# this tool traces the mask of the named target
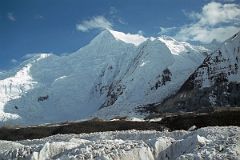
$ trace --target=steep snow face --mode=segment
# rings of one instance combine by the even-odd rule
[[[136,131],[106,132],[86,134],[57,135],[41,139],[31,140],[26,140],[14,142],[8,141],[0,141],[0,157],[3,159],[32,159],[36,160],[53,159],[104,159],[111,160],[115,159],[124,160],[143,160],[176,159],[180,160],[185,159],[239,159],[240,153],[240,127],[208,127],[199,129],[195,131],[177,131],[171,132],[163,131],[165,132],[149,131]]]
[[[178,110],[187,111],[194,111],[198,110],[207,109],[214,107],[239,106],[240,104],[240,73],[239,69],[240,63],[240,33],[237,33],[232,37],[224,42],[217,50],[210,55],[208,55],[202,64],[198,68],[190,77],[184,84],[179,92],[170,100],[159,106],[159,110],[174,111]]]
[[[172,39],[162,39],[160,40],[157,39],[153,40],[148,40],[144,42],[138,47],[136,56],[131,64],[129,69],[123,77],[117,81],[116,81],[109,87],[111,88],[107,95],[107,98],[101,109],[96,114],[92,115],[103,118],[111,118],[115,116],[136,116],[136,109],[146,104],[159,103],[165,98],[175,93],[180,87],[187,79],[189,75],[193,73],[196,68],[201,64],[204,58],[204,54],[207,50],[203,48],[192,46],[188,43],[178,42]]]
[[[110,30],[106,30],[101,33],[86,46],[71,54],[66,56],[58,56],[50,54],[40,54],[25,62],[15,70],[0,75],[0,84],[1,88],[0,103],[1,120],[0,125],[18,124],[22,125],[46,123],[81,119],[92,115],[104,118],[111,118],[117,115],[125,116],[129,116],[136,113],[135,108],[141,105],[160,102],[166,97],[174,93],[202,61],[204,57],[203,53],[207,50],[182,42],[178,42],[173,39],[144,38],[138,35],[132,35]]]

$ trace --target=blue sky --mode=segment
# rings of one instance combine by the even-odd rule
[[[222,41],[240,29],[240,9],[239,0],[220,0],[216,1],[204,0],[22,0],[0,0],[0,70],[5,70],[17,65],[26,58],[35,53],[46,52],[51,52],[59,55],[73,52],[85,45],[102,30],[107,28],[128,33],[142,34],[145,36],[157,36],[164,34],[172,36],[179,40],[190,41],[195,41],[207,43],[215,39]]]

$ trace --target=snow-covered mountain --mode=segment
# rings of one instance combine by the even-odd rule
[[[205,111],[210,110],[214,107],[225,107],[240,106],[240,72],[239,68],[240,64],[240,32],[239,32],[233,36],[229,39],[224,42],[220,47],[211,54],[207,56],[202,64],[198,68],[183,85],[176,95],[170,97],[157,107],[159,111],[175,112],[176,111]]]
[[[63,56],[59,56],[44,53],[37,55],[21,64],[18,68],[0,74],[0,125],[11,124],[38,124],[48,122],[55,122],[80,119],[92,116],[96,116],[104,118],[110,118],[118,115],[123,116],[131,115],[135,114],[135,107],[151,103],[161,102],[163,99],[176,92],[187,79],[202,62],[209,51],[203,47],[191,45],[185,42],[179,42],[169,37],[164,36],[155,38],[146,38],[139,35],[125,34],[121,32],[110,30],[106,30],[101,33],[86,46],[69,55]]]
[[[159,103],[167,97],[175,93],[187,79],[202,62],[205,56],[209,52],[205,48],[197,46],[193,46],[185,42],[179,42],[169,37],[164,36],[150,40],[148,40],[139,45],[135,53],[135,56],[123,78],[120,79],[114,82],[107,94],[107,98],[101,109],[94,116],[105,118],[110,118],[114,116],[136,116],[136,108],[152,103]]]

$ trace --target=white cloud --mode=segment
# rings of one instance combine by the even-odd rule
[[[187,26],[182,28],[176,35],[175,38],[178,39],[185,41],[199,41],[204,43],[208,43],[214,40],[215,39],[220,42],[221,42],[225,40],[234,34],[238,32],[240,28],[239,27],[231,26],[222,27],[212,28],[207,28],[195,25],[190,25],[192,26]]]
[[[13,13],[9,12],[8,14],[7,12],[7,18],[11,21],[16,21],[16,19]]]
[[[163,34],[167,34],[177,29],[177,27],[160,27],[160,32],[158,34],[162,35]]]
[[[111,29],[113,25],[104,17],[102,16],[95,16],[97,17],[93,17],[93,18],[88,20],[82,21],[82,23],[76,25],[77,30],[84,32],[88,31],[92,29]]]
[[[221,23],[227,23],[231,22],[238,21],[240,20],[240,6],[237,4],[223,4],[216,2],[213,2],[209,3],[202,8],[202,13],[198,15],[200,19],[199,22],[202,25],[209,25],[213,26],[218,24]]]
[[[29,59],[35,56],[36,55],[38,55],[34,53],[32,54],[28,54],[24,55],[21,59],[25,60],[28,59]]]
[[[40,15],[36,15],[35,14],[34,19],[41,20],[45,19],[44,18],[44,16]]]
[[[217,1],[224,2],[234,2],[236,0],[219,0]]]
[[[19,62],[15,59],[11,59],[11,63],[15,64],[15,63]]]
[[[200,14],[193,11],[189,12],[185,10],[182,10],[183,14],[189,18],[193,20],[198,19],[200,15]]]
[[[125,24],[123,25],[127,24],[124,19],[123,19],[117,14],[119,13],[118,9],[112,6],[111,6],[109,10],[109,13],[108,14],[111,20],[115,22],[115,21],[121,24]]]
[[[125,25],[128,24],[125,20],[120,17],[117,17],[117,21],[121,24]]]
[[[175,38],[186,41],[190,40],[191,41],[198,41],[206,43],[208,43],[215,39],[220,42],[221,42],[228,38],[240,30],[240,5],[238,4],[230,3],[232,4],[222,4],[218,2],[211,2],[203,6],[201,13],[192,12],[188,14],[188,18],[189,17],[195,21],[194,23],[181,27],[180,31],[176,34]]]
[[[109,12],[110,15],[114,15],[118,14],[118,11],[115,7],[111,6]]]
[[[139,30],[138,33],[139,35],[143,35],[145,33],[141,30]]]

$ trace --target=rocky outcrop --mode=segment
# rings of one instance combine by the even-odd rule
[[[110,106],[114,104],[118,97],[119,96],[123,94],[123,90],[125,89],[125,86],[118,82],[114,82],[108,87],[108,91],[106,100],[102,106],[101,105],[100,110],[101,108]]]
[[[172,74],[168,68],[164,70],[162,74],[163,75],[158,75],[156,79],[157,79],[157,80],[154,86],[151,87],[151,90],[156,90],[160,87],[164,85],[166,85],[166,83],[171,81]]]

